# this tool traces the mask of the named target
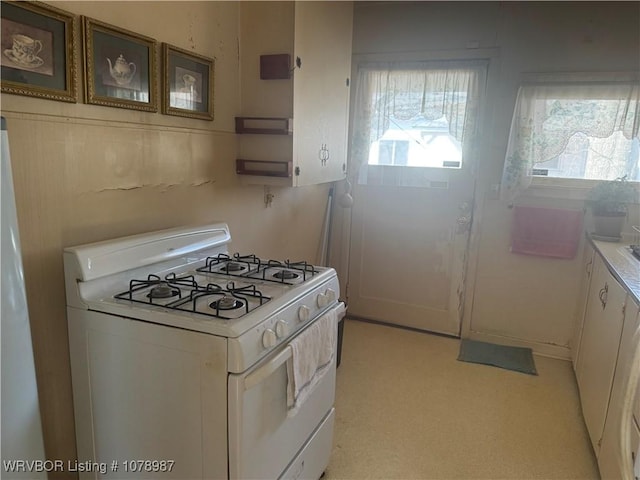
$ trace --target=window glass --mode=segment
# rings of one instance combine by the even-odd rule
[[[375,140],[370,144],[368,165],[392,165],[416,167],[449,168],[462,168],[462,144],[449,133],[449,123],[445,116],[430,121],[423,116],[417,116],[408,120],[404,120],[392,116],[389,120],[389,127],[379,140]]]
[[[480,95],[484,90],[487,68],[486,60],[445,60],[430,62],[409,62],[367,63],[359,65],[355,93],[349,176],[364,184],[405,186],[430,188],[448,175],[450,170],[464,170],[470,173],[475,171],[472,146],[476,135],[476,124],[480,107]]]
[[[640,83],[592,81],[585,80],[581,83],[537,83],[521,86],[518,91],[509,137],[501,185],[501,199],[512,201],[531,185],[532,178],[537,176],[572,179],[609,180],[624,177],[632,181],[640,181],[640,151],[638,138],[640,126]]]
[[[611,131],[595,131],[585,128],[586,131],[577,131],[566,139],[566,144],[558,154],[547,160],[533,164],[533,176],[603,180],[612,180],[626,175],[628,180],[640,181],[640,151],[638,138],[626,138],[621,130]],[[576,100],[572,101],[540,100],[546,104],[543,108],[551,112],[566,109],[566,115],[574,115],[578,118],[588,116],[590,121],[598,115],[609,118],[609,112],[613,116],[620,102],[607,100]],[[548,120],[549,128],[553,128],[553,123],[558,121],[558,116],[550,116]],[[550,142],[553,140],[542,138],[539,142]]]

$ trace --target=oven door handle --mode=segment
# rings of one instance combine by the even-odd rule
[[[292,356],[292,350],[290,346],[287,346],[283,351],[278,354],[274,358],[264,365],[247,376],[244,380],[244,389],[245,391],[249,390],[260,383],[272,374],[285,362]]]

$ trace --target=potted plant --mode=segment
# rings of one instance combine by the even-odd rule
[[[603,181],[595,185],[588,193],[586,199],[586,204],[590,207],[594,221],[595,235],[602,238],[616,241],[620,239],[621,231],[627,215],[628,204],[633,202],[636,198],[636,191],[634,186],[626,180],[626,176],[614,180],[608,181]]]

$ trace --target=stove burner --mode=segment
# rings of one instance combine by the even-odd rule
[[[246,266],[241,264],[232,262],[228,262],[220,269],[223,271],[228,272],[226,273],[241,271],[246,269]]]
[[[288,270],[280,270],[272,275],[274,276],[272,277],[282,280],[289,280],[299,278],[300,275],[292,271]]]
[[[221,298],[211,303],[210,307],[216,310],[232,310],[240,308],[244,305],[242,301],[226,295]]]
[[[151,288],[150,292],[147,295],[148,298],[169,298],[175,296],[179,294],[179,290],[176,288],[172,288],[167,282],[162,282]]]

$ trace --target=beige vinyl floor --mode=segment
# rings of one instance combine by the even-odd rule
[[[576,383],[570,362],[535,356],[538,377],[493,367],[457,361],[460,340],[348,319],[345,324],[341,365],[337,370],[336,415],[333,452],[324,479],[598,479],[597,466],[581,414]]]

